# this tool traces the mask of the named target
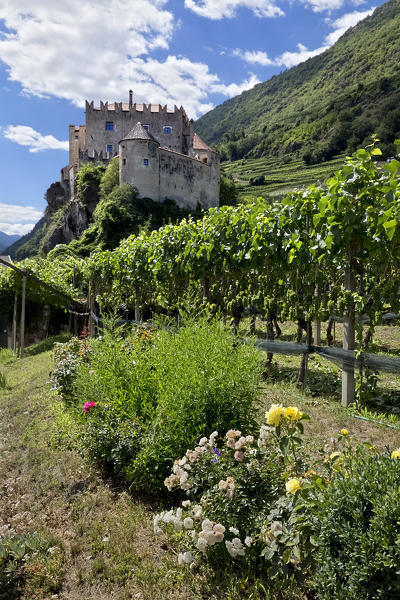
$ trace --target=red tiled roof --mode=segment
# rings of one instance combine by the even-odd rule
[[[198,135],[199,134],[194,133],[193,142],[193,149],[196,150],[211,150],[211,148],[207,145],[203,141]]]

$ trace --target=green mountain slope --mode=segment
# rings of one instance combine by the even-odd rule
[[[327,51],[262,83],[215,108],[197,121],[195,129],[206,142],[217,145],[223,159],[233,161],[244,157],[281,156],[289,154],[303,159],[308,165],[328,160],[340,153],[353,151],[369,142],[372,133],[376,133],[382,141],[380,145],[387,155],[394,154],[393,140],[400,135],[400,0],[390,0],[369,17],[350,29]]]
[[[38,253],[40,242],[43,237],[46,230],[46,224],[43,216],[36,224],[34,228],[28,233],[24,235],[12,244],[6,248],[5,253],[10,255],[14,260],[22,260],[27,257],[35,255]]]

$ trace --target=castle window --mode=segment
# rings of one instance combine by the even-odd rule
[[[112,144],[107,144],[106,146],[106,150],[107,152],[111,152],[113,151],[113,147]]]
[[[149,161],[146,157],[143,161],[144,166],[148,166],[149,162]]]
[[[171,134],[172,130],[170,126],[164,126],[163,131],[164,129],[164,134]]]
[[[105,130],[108,131],[113,131],[114,129],[114,123],[109,121],[108,120],[105,124]]]
[[[126,165],[126,158],[123,158],[123,165]]]
[[[144,124],[143,127],[146,131],[149,131],[149,125],[148,124]]]

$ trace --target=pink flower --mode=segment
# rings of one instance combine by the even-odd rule
[[[86,402],[84,405],[84,409],[85,413],[89,412],[91,408],[96,406],[96,403],[92,401],[90,402]]]
[[[244,456],[243,452],[237,450],[234,454],[234,458],[239,462],[242,462],[244,457]]]

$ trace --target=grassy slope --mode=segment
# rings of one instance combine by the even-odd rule
[[[323,53],[264,82],[215,108],[197,121],[196,130],[205,141],[213,144],[226,140],[221,146],[231,160],[242,157],[279,156],[293,153],[298,156],[306,149],[311,151],[322,150],[326,160],[341,152],[351,151],[366,142],[371,133],[377,132],[387,145],[400,135],[400,114],[398,106],[400,91],[400,74],[398,67],[400,52],[398,37],[400,22],[400,0],[390,0],[372,15],[344,34],[335,45]]]
[[[37,531],[52,541],[52,552],[43,558],[37,557],[28,565],[26,582],[21,597],[25,600],[56,598],[67,600],[103,600],[135,598],[139,600],[201,600],[235,600],[251,598],[257,600],[265,598],[243,579],[221,573],[214,574],[204,568],[193,574],[176,567],[176,550],[166,537],[155,537],[152,531],[152,517],[158,507],[148,499],[135,497],[101,479],[96,471],[72,449],[77,426],[64,410],[61,401],[46,383],[52,364],[49,352],[32,353],[29,357],[1,366],[5,353],[0,356],[0,369],[6,375],[8,388],[0,391],[0,436],[1,442],[0,465],[0,534],[9,533],[15,535]],[[336,402],[315,392],[311,395],[296,390],[289,376],[300,359],[277,358],[278,367],[264,390],[265,406],[275,402],[298,405],[313,416],[306,430],[311,450],[315,451],[342,427],[346,426],[354,436],[382,447],[387,444],[392,448],[400,445],[400,432],[351,418]],[[337,378],[337,371],[324,364],[321,368],[314,361],[310,379],[319,389]],[[294,592],[285,594],[285,600],[300,598]],[[290,324],[285,334],[290,338],[293,328]]]

